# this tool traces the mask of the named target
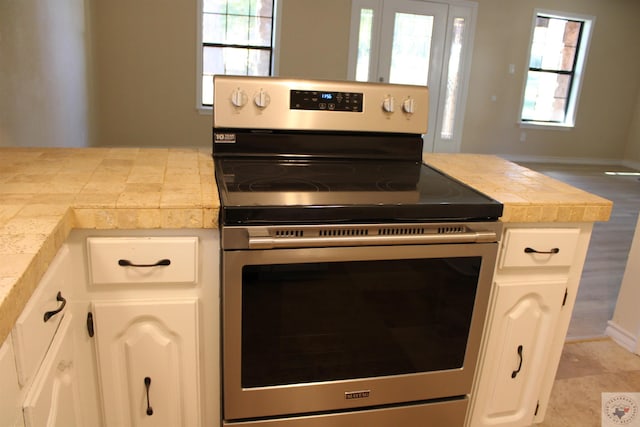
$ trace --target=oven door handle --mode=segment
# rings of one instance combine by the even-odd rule
[[[413,245],[459,243],[484,243],[497,241],[497,234],[492,231],[473,231],[465,233],[409,235],[371,236],[338,236],[316,237],[283,237],[261,236],[249,236],[249,249],[307,248],[317,247],[372,246],[395,245]]]

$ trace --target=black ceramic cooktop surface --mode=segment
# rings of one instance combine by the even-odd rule
[[[419,162],[407,161],[363,160],[311,160],[227,157],[216,159],[216,177],[221,196],[223,225],[245,224],[385,222],[462,221],[477,220],[496,220],[502,213],[502,205],[469,187]]]

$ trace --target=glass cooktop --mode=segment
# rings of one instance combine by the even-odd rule
[[[216,176],[222,204],[221,220],[224,225],[289,223],[293,224],[371,222],[406,222],[495,220],[503,214],[501,204],[448,176],[419,162],[376,160],[309,160],[227,157],[216,159]]]

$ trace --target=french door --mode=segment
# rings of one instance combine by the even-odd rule
[[[428,85],[430,98],[428,132],[423,136],[425,151],[459,152],[471,46],[476,7],[474,2],[457,2],[453,4],[430,2],[419,0],[353,0],[352,9],[350,47],[349,78],[353,80],[405,84]]]

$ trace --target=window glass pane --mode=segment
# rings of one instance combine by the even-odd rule
[[[265,76],[270,74],[270,62],[271,64],[270,52],[269,50],[253,49],[249,49],[248,52],[249,57],[247,75],[260,76]]]
[[[565,107],[567,102],[568,92],[570,86],[571,76],[547,72],[529,71],[528,73],[522,117],[523,120],[542,121],[563,122],[565,118]]]
[[[213,105],[213,76],[204,74],[202,81],[202,98],[201,103],[204,105]]]
[[[369,79],[371,47],[373,22],[373,9],[362,9],[360,16],[358,48],[356,67],[356,81],[368,81]]]
[[[530,68],[540,68],[548,70],[572,71],[580,32],[581,22],[570,21],[563,19],[553,18],[537,17],[536,24],[531,51]]]
[[[227,0],[203,0],[203,12],[222,13],[226,13],[227,4]]]
[[[428,77],[433,20],[433,16],[397,13],[395,18],[390,75],[389,79],[391,83],[427,85]]]
[[[228,14],[239,15],[245,15],[245,16],[249,15],[250,5],[250,0],[228,0]]]
[[[441,138],[445,140],[449,140],[453,138],[453,133],[455,121],[455,115],[461,77],[461,60],[465,26],[465,18],[455,18],[453,25],[453,35],[448,66],[447,81],[444,110],[441,131]]]
[[[271,36],[272,30],[271,28],[272,22],[271,18],[255,17],[251,17],[249,20],[249,26],[250,30],[249,37],[249,44],[254,46],[269,47],[271,44]]]
[[[225,35],[226,33],[226,15],[204,13],[203,18],[203,43],[224,43],[226,39]]]
[[[250,0],[250,15],[255,16],[272,17],[273,13],[273,0]]]
[[[239,16],[227,15],[227,30],[225,43],[230,44],[240,44],[244,45],[248,44],[249,38],[249,20],[248,16]]]

